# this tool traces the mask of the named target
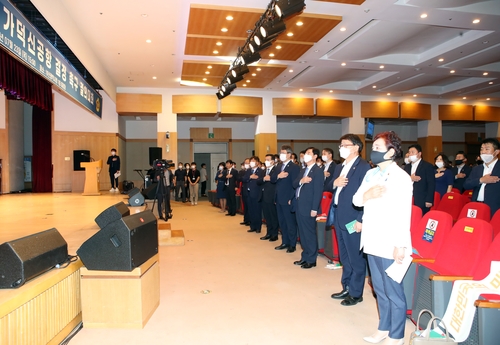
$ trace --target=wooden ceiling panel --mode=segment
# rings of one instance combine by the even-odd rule
[[[245,40],[230,39],[222,40],[216,38],[196,37],[192,37],[190,36],[186,38],[185,55],[212,56],[236,56],[238,52],[238,48],[244,45]],[[217,46],[218,41],[223,44],[221,46]],[[219,52],[216,55],[214,52],[215,50]]]
[[[203,35],[227,37],[236,37],[247,38],[247,30],[253,30],[263,11],[262,9],[226,8],[204,5],[205,8],[198,8],[192,4],[190,11],[188,26],[188,34],[195,35]],[[232,16],[234,20],[227,20],[226,16]],[[222,32],[221,28],[228,28],[227,32]]]
[[[279,41],[276,41],[272,46],[272,47],[260,53],[263,59],[270,59],[290,61],[294,61],[298,59],[312,47],[313,43],[306,43],[302,44]],[[274,56],[270,56],[270,54],[274,54]],[[279,46],[282,49],[278,49]]]
[[[316,43],[334,28],[342,21],[342,17],[338,16],[332,16],[308,14],[303,14],[285,22],[287,27],[285,32],[279,36],[279,40],[301,42],[312,42]],[[293,33],[293,36],[286,36],[290,33]],[[298,27],[297,23],[302,23],[302,25]]]
[[[347,4],[356,5],[360,5],[366,1],[364,0],[314,0],[317,1],[327,2],[336,3]]]
[[[197,76],[214,77],[218,77],[220,78],[224,76],[228,70],[229,66],[229,63],[219,64],[200,62],[184,61],[182,71],[182,75]],[[205,72],[211,72],[208,74]]]

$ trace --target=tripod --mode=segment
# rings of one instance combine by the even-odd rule
[[[170,188],[165,185],[165,174],[164,170],[158,170],[155,175],[158,181],[154,199],[151,211],[153,212],[156,202],[158,202],[158,214],[159,218],[168,221],[168,219],[172,218],[172,211],[170,207]]]

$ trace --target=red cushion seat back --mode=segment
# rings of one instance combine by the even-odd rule
[[[464,204],[464,199],[461,194],[453,193],[446,193],[442,197],[437,210],[449,213],[452,217],[455,222],[457,220]]]
[[[323,193],[321,201],[321,207],[320,209],[322,214],[328,214],[332,200],[332,195],[334,195],[330,192],[323,192]]]
[[[445,242],[452,228],[453,222],[451,215],[441,211],[433,211],[431,210],[423,216],[411,233],[412,245],[415,251],[414,257],[417,257],[434,259]]]
[[[491,217],[490,208],[487,204],[479,202],[470,202],[465,204],[462,209],[458,218],[458,219],[465,218],[473,218],[482,219],[489,222]]]

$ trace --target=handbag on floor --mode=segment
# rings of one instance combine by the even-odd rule
[[[431,311],[425,309],[420,311],[415,328],[415,331],[411,333],[409,345],[430,345],[453,344],[458,344],[449,336],[448,331],[445,324],[442,322],[441,318],[435,316]],[[431,318],[427,325],[426,329],[422,330],[418,329],[420,318],[423,313],[429,313],[431,316]],[[436,329],[438,320],[441,321],[441,327],[443,327],[445,331],[445,334],[442,334],[433,330],[433,323]]]

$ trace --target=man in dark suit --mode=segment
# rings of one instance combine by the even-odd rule
[[[405,165],[404,169],[410,176],[413,182],[413,192],[414,204],[422,209],[422,213],[425,214],[429,211],[432,206],[434,201],[435,183],[435,172],[432,164],[423,160],[422,157],[422,147],[418,144],[414,144],[409,147],[409,157],[411,164]]]
[[[453,188],[457,188],[461,193],[465,190],[463,186],[466,180],[470,174],[472,169],[468,164],[467,159],[463,151],[459,151],[456,155],[455,160],[455,164],[452,171],[455,178]]]
[[[339,252],[342,265],[342,275],[341,282],[343,288],[341,292],[332,294],[331,297],[335,299],[342,299],[341,305],[350,306],[357,304],[363,300],[362,296],[365,282],[366,268],[366,260],[360,246],[360,242],[362,226],[363,209],[353,205],[352,199],[362,182],[367,171],[371,168],[369,164],[359,156],[363,148],[363,143],[358,135],[346,134],[340,138],[340,156],[345,159],[342,165],[337,166],[333,175],[333,196],[330,210],[334,216],[334,225],[338,241]]]
[[[300,266],[304,269],[308,269],[316,266],[316,260],[318,252],[318,245],[316,231],[316,219],[322,198],[324,181],[324,171],[315,164],[316,160],[319,155],[319,149],[310,146],[306,151],[304,156],[304,160],[306,167],[302,169],[293,184],[296,189],[295,209],[302,250],[301,259],[293,263]]]
[[[261,203],[262,193],[262,180],[265,174],[259,166],[260,161],[258,157],[254,156],[250,158],[250,168],[246,172],[243,181],[246,185],[248,196],[248,204],[250,224],[250,228],[247,232],[253,232],[260,233],[262,224],[262,207]]]
[[[244,178],[246,172],[250,167],[250,158],[246,158],[243,164],[242,168],[239,172],[239,181],[242,181],[241,195],[242,199],[243,208],[244,214],[243,221],[239,224],[244,225],[250,225],[250,218],[248,208],[248,194],[247,185],[243,178]]]
[[[226,171],[224,177],[226,181],[225,184],[225,189],[227,200],[228,212],[225,216],[235,216],[237,208],[236,201],[236,192],[237,188],[238,174],[237,170],[233,168],[233,162],[230,160],[226,160]]]
[[[278,220],[282,235],[282,244],[274,248],[277,250],[282,250],[286,249],[288,253],[292,253],[296,250],[297,236],[297,225],[295,215],[292,211],[292,201],[295,195],[295,188],[293,187],[293,183],[299,174],[300,167],[291,161],[292,148],[287,145],[282,145],[280,153],[280,159],[281,163],[276,167],[274,174],[271,175],[271,183],[276,184],[276,204]]]
[[[500,165],[498,162],[498,156],[500,152],[500,144],[498,140],[494,138],[483,139],[480,151],[483,164],[473,167],[469,177],[467,179],[463,185],[466,190],[473,189],[472,201],[476,201],[483,202],[489,206],[491,211],[491,217],[500,207]]]
[[[259,238],[262,240],[268,240],[272,242],[278,240],[278,220],[276,206],[275,202],[276,194],[276,184],[271,183],[271,175],[275,173],[276,169],[274,155],[268,153],[265,158],[265,167],[266,165],[265,175],[261,183],[262,188],[263,192],[262,199],[262,207],[267,228],[266,236]]]
[[[330,185],[333,184],[333,174],[335,170],[336,166],[336,164],[333,160],[333,158],[334,154],[332,149],[330,148],[324,148],[322,151],[322,160],[324,163],[323,169],[324,171],[324,191],[328,191]],[[325,213],[329,211],[327,210],[323,210],[320,212],[324,212]]]

